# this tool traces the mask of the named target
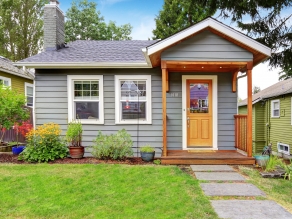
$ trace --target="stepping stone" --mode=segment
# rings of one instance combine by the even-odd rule
[[[197,179],[202,180],[208,180],[213,181],[211,180],[222,181],[244,181],[246,180],[243,176],[238,173],[234,172],[194,172],[195,175]]]
[[[201,183],[200,185],[206,195],[211,196],[265,196],[265,193],[252,184],[246,183]]]
[[[292,214],[291,214],[275,202],[268,200],[211,200],[211,204],[220,218],[237,219],[292,219]]]
[[[235,170],[231,167],[227,165],[191,165],[191,167],[193,171],[202,172],[218,171],[222,171],[227,172],[227,171],[234,172]]]

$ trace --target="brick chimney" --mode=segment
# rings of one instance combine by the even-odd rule
[[[60,10],[59,5],[59,1],[57,0],[50,0],[50,4],[46,4],[44,8],[44,51],[56,50],[60,49],[64,47],[65,39],[65,28],[64,17],[65,17],[62,11]]]

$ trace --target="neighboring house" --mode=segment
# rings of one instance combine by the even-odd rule
[[[254,153],[258,153],[262,151],[263,147],[271,143],[272,143],[272,148],[274,152],[279,152],[283,153],[287,155],[292,154],[292,140],[291,136],[292,130],[292,119],[291,115],[292,99],[292,78],[287,80],[281,81],[253,95],[252,99],[253,101],[253,105],[252,109],[253,115],[253,149]],[[248,101],[244,100],[238,103],[238,114],[247,114],[247,102]]]
[[[16,67],[13,64],[10,60],[0,56],[0,83],[4,84],[6,86],[10,86],[12,90],[13,89],[16,90],[21,93],[25,94],[25,95],[27,99],[27,106],[33,107],[33,87],[34,75],[28,71],[23,70]]]
[[[113,133],[120,129],[125,128],[131,135],[134,142],[133,151],[138,152],[141,145],[149,144],[155,147],[157,156],[162,156],[162,163],[194,163],[191,151],[221,151],[215,157],[225,155],[221,158],[220,163],[240,163],[238,159],[247,157],[235,153],[235,125],[234,116],[237,112],[237,75],[239,71],[246,71],[250,82],[253,67],[270,56],[271,50],[258,42],[212,18],[208,18],[163,40],[101,41],[78,40],[64,45],[64,16],[56,1],[52,1],[44,7],[44,41],[45,51],[39,54],[17,62],[16,65],[35,68],[35,86],[36,90],[35,107],[35,114],[36,126],[49,122],[55,122],[61,125],[62,129],[66,130],[68,120],[80,118],[84,128],[83,145],[87,146],[91,145],[99,130],[107,134]],[[214,157],[203,161],[206,164],[216,161]],[[248,149],[248,160],[250,164],[254,162]],[[249,146],[251,151],[251,138],[247,138],[250,142]],[[88,147],[85,155],[90,155]],[[248,86],[251,95],[251,82]],[[248,121],[252,121],[250,112]],[[223,153],[232,152],[231,156]],[[180,160],[174,161],[178,156]],[[233,157],[232,161],[228,160]]]

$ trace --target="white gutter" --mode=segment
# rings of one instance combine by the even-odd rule
[[[146,61],[150,68],[151,67],[152,68],[153,67],[150,59],[148,53],[148,49],[146,48],[142,48],[142,52]]]
[[[96,68],[151,68],[147,62],[126,63],[108,62],[89,62],[83,63],[85,62],[80,63],[72,62],[54,62],[50,63],[46,62],[47,63],[41,62],[18,62],[14,64],[17,66],[24,66],[32,68],[54,69],[63,69],[73,69]]]
[[[6,73],[12,74],[20,77],[26,78],[32,80],[34,80],[34,76],[32,74],[31,77],[28,75],[23,74],[12,71],[2,68],[0,68],[0,70]],[[29,74],[28,72],[27,74]]]

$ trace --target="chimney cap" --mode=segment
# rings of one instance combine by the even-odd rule
[[[59,5],[59,1],[57,0],[50,0],[50,4],[53,5]]]

